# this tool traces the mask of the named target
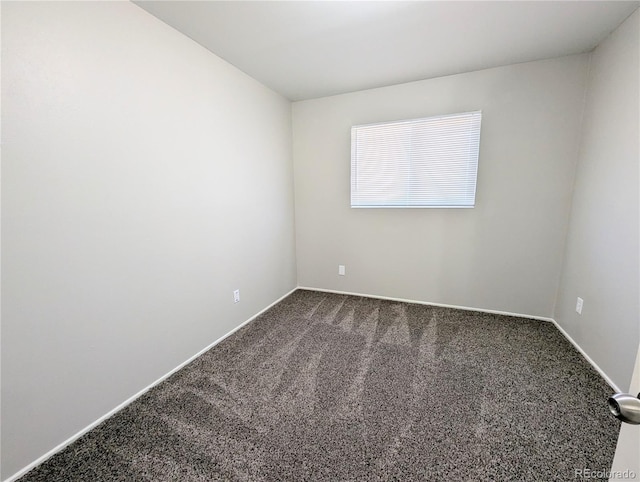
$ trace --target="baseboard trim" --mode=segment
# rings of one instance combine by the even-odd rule
[[[310,287],[298,286],[298,289],[331,293],[337,294],[357,296],[418,304],[434,306],[486,313],[496,314],[522,318],[526,318],[553,323],[558,330],[574,347],[583,357],[599,374],[610,387],[617,392],[621,392],[620,388],[616,385],[613,381],[564,329],[558,323],[555,319],[547,317],[542,317],[496,310],[492,310],[462,306],[428,302],[399,298],[374,295],[317,288]]]
[[[548,322],[553,322],[552,318],[502,311],[463,306],[429,302],[400,298],[375,295],[360,293],[342,291],[299,286],[298,289],[323,292],[346,295],[356,296],[402,302],[448,308],[470,311],[494,314],[509,316],[514,317],[531,319]]]
[[[605,381],[614,391],[619,392],[623,392],[613,381],[583,349],[580,346],[556,320],[552,319],[551,321],[560,332],[574,347],[583,357],[600,375]]]
[[[13,482],[18,479],[62,450],[107,419],[114,415],[153,388],[206,352],[225,339],[249,323],[297,290],[299,288],[295,288],[290,291],[230,331],[222,336],[158,379],[132,396],[98,419],[46,453],[34,461],[5,480],[4,482]]]

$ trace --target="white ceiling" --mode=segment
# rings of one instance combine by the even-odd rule
[[[548,1],[134,1],[141,7],[272,89],[294,101],[372,88],[509,64],[590,51],[639,6],[637,1]]]

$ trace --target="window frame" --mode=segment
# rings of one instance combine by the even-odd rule
[[[355,125],[351,127],[351,161],[350,208],[359,209],[473,209],[476,203],[478,167],[480,155],[480,145],[482,118],[482,110],[470,111],[408,119]],[[469,199],[471,203],[438,203],[433,201],[420,203],[413,187],[419,177],[413,167],[413,157],[418,149],[413,146],[414,140],[412,136],[409,154],[392,174],[393,178],[403,177],[402,173],[398,174],[402,168],[409,170],[405,175],[407,186],[395,192],[405,195],[405,202],[389,201],[389,197],[382,199],[379,203],[369,204],[358,198],[357,184],[362,180],[357,173],[359,167],[358,162],[358,133],[367,128],[386,127],[392,128],[406,124],[410,129],[415,128],[421,123],[432,123],[441,119],[465,118],[470,125],[464,132],[471,151],[464,161],[458,163],[466,177],[458,185],[468,189],[466,193],[458,195],[461,200]],[[452,137],[457,132],[451,127],[447,135]],[[420,187],[426,195],[430,191],[424,188],[424,184]],[[460,151],[464,151],[464,145],[460,144]],[[437,179],[446,179],[445,175]],[[448,193],[456,191],[449,189]],[[466,161],[468,166],[463,167]]]

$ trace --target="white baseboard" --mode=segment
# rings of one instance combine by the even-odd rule
[[[613,381],[560,325],[552,318],[535,316],[523,314],[469,307],[463,306],[442,304],[398,298],[381,296],[359,293],[348,292],[299,286],[298,289],[331,293],[337,294],[357,296],[403,302],[427,305],[487,313],[504,315],[539,320],[553,323],[560,332],[576,349],[584,358],[600,375],[611,388],[617,392],[622,392],[619,388]]]
[[[62,450],[88,432],[133,402],[141,396],[160,383],[185,366],[256,318],[294,292],[298,288],[295,288],[290,291],[254,315],[198,352],[164,375],[123,402],[101,417],[37,459],[5,480],[4,482],[13,482],[23,476],[28,472]]]
[[[552,320],[552,322],[555,326],[563,335],[576,349],[585,359],[600,375],[607,383],[611,388],[617,392],[621,392],[622,391],[613,381],[579,345],[557,322],[556,320]]]
[[[516,313],[494,310],[470,307],[437,303],[400,298],[374,295],[359,293],[341,291],[299,286],[298,289],[331,293],[356,296],[394,301],[433,306],[485,313],[496,314],[514,317],[525,318],[549,322],[553,322],[552,318]]]

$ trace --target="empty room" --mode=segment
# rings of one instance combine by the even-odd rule
[[[640,476],[640,17],[638,1],[1,1],[1,481],[474,481],[637,480]]]

